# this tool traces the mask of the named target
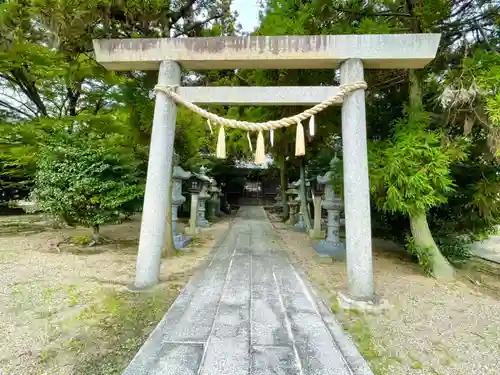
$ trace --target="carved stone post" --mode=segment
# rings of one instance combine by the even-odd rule
[[[294,230],[300,232],[304,232],[308,231],[308,229],[303,216],[307,215],[306,211],[307,209],[306,205],[307,205],[304,188],[304,184],[303,184],[301,179],[291,184],[298,189],[298,195],[296,199],[298,206],[299,211],[298,214],[298,222],[294,226]]]
[[[177,155],[174,155],[174,160],[175,164],[173,172],[172,206],[172,230],[174,246],[177,249],[181,249],[185,247],[191,240],[191,238],[185,236],[181,233],[177,234],[177,227],[176,227],[178,216],[178,207],[184,203],[186,199],[182,194],[182,181],[191,178],[191,173],[183,170],[178,164],[178,159]]]
[[[345,258],[345,246],[340,240],[340,212],[342,207],[342,203],[341,199],[335,196],[333,189],[330,183],[331,172],[327,172],[324,176],[318,176],[317,179],[318,183],[325,185],[325,198],[322,203],[322,207],[327,210],[328,214],[327,229],[327,235],[326,239],[319,242],[315,247],[315,249],[320,256],[330,257],[334,257],[338,259],[342,259]]]
[[[214,178],[213,180],[212,178],[211,183],[209,189],[208,189],[210,197],[208,203],[208,213],[207,218],[208,220],[212,220],[216,217],[216,213],[217,201],[219,197],[219,190],[217,187],[217,183]]]

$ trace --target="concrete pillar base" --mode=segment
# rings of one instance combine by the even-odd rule
[[[300,221],[296,224],[294,226],[293,230],[297,232],[307,232],[308,230],[307,226],[305,224],[302,220],[298,220]]]
[[[190,236],[194,236],[200,233],[200,228],[196,227],[194,230],[190,227],[186,227],[184,231],[186,235]]]
[[[325,237],[324,231],[315,229],[311,229],[309,232],[309,234],[310,238],[315,239],[324,239]]]
[[[160,288],[164,288],[164,286],[162,282],[157,282],[159,283],[151,284],[146,286],[138,287],[133,284],[130,284],[126,286],[127,291],[131,292],[132,293],[152,293],[159,289]]]
[[[290,225],[295,225],[297,222],[297,217],[296,219],[295,215],[291,214],[289,218],[285,223],[285,224]]]
[[[391,308],[390,304],[387,300],[383,299],[376,295],[370,299],[359,299],[346,295],[340,292],[337,297],[340,307],[346,310],[354,310],[363,311],[375,314],[380,314],[387,310]]]
[[[339,260],[344,260],[346,257],[346,253],[345,244],[341,243],[336,244],[326,240],[322,240],[314,246],[314,248],[318,255],[322,257],[333,257]]]

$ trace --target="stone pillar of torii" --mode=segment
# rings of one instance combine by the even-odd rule
[[[440,34],[391,34],[387,35],[258,36],[232,37],[94,40],[94,47],[97,61],[109,70],[159,70],[158,86],[176,87],[181,85],[181,67],[194,70],[213,69],[332,69],[332,82],[335,76],[335,69],[340,66],[340,85],[364,81],[364,69],[421,69],[435,57],[440,39]],[[344,97],[342,108],[342,123],[347,273],[351,300],[370,301],[376,299],[373,282],[371,230],[365,107],[365,90],[358,90]],[[176,120],[176,104],[166,93],[159,91],[156,95],[147,177],[134,288],[140,289],[150,287],[158,282],[162,247],[164,242],[166,213],[170,198],[167,194],[172,174],[172,157]],[[312,87],[178,87],[177,93],[194,104],[259,105],[316,105],[341,90],[334,86]]]

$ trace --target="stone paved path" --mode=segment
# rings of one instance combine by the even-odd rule
[[[123,374],[130,375],[289,375],[327,375],[372,374],[349,339],[344,336],[331,315],[319,306],[308,285],[289,262],[263,209],[259,207],[242,207],[227,236],[209,260],[205,268],[195,275]]]

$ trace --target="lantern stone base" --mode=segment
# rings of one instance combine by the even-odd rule
[[[339,260],[343,260],[346,256],[346,252],[345,245],[341,243],[336,244],[326,240],[322,240],[314,246],[315,250],[320,257],[333,257]]]
[[[297,232],[307,232],[308,230],[307,226],[305,224],[301,215],[300,213],[299,215],[299,219],[298,223],[295,224],[293,230]]]
[[[192,241],[192,238],[190,237],[184,236],[183,234],[179,234],[174,236],[173,235],[173,240],[174,246],[177,250],[186,251],[190,251],[187,249],[184,248]]]
[[[207,219],[203,218],[198,218],[197,223],[197,227],[204,228],[208,228],[210,227],[210,223]]]

